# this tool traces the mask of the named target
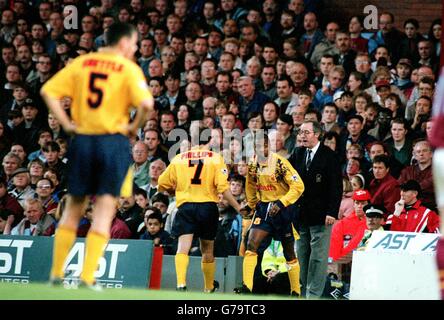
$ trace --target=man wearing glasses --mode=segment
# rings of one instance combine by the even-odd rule
[[[337,218],[342,195],[342,180],[339,160],[331,149],[320,143],[322,129],[319,123],[311,121],[305,121],[301,126],[298,132],[298,137],[301,141],[302,146],[295,149],[289,161],[299,173],[305,185],[305,191],[298,202],[300,211],[299,220],[295,222],[295,226],[301,238],[297,241],[297,256],[300,262],[301,272],[301,295],[310,298],[317,298],[321,296],[325,285],[329,250],[331,229]]]
[[[40,55],[37,62],[36,67],[36,71],[32,71],[27,80],[31,89],[32,94],[37,95],[45,82],[49,79],[52,74],[52,63],[51,58],[48,54],[44,53],[45,54]],[[29,78],[33,78],[30,82]]]
[[[394,27],[395,22],[394,15],[388,12],[384,12],[380,15],[379,22],[379,31],[372,36],[369,40],[368,45],[368,51],[370,55],[375,51],[378,46],[382,44],[387,46],[389,51],[391,54],[391,61],[395,66],[399,58],[400,48],[400,42],[403,38],[403,34],[398,30]]]

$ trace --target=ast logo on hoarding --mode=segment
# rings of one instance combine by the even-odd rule
[[[411,253],[434,253],[436,250],[436,244],[439,238],[439,234],[428,234],[408,232],[397,232],[379,231],[375,231],[369,241],[366,251],[373,251],[378,250],[394,252],[403,251]]]
[[[13,236],[0,235],[0,282],[32,283],[37,282],[47,282],[50,274],[54,241],[53,237]],[[138,287],[146,287],[150,273],[153,243],[146,240],[128,240],[112,239],[105,248],[104,255],[100,258],[95,277],[102,286],[109,288]],[[65,264],[66,277],[64,279],[65,284],[70,284],[78,281],[85,260],[85,239],[78,239],[70,251]]]
[[[0,239],[0,246],[2,249],[0,253],[0,281],[5,282],[14,282],[29,283],[29,273],[25,274],[22,273],[23,258],[25,249],[32,247],[33,241],[31,240],[20,240],[4,239]]]
[[[107,287],[122,288],[123,280],[116,278],[116,274],[118,262],[119,254],[127,251],[128,245],[122,244],[115,244],[109,243],[105,250],[105,257],[100,257],[98,270],[96,271],[95,276],[99,283]],[[67,275],[65,280],[72,280],[79,277],[81,273],[84,261],[84,242],[77,242],[70,251],[65,264],[65,271]]]

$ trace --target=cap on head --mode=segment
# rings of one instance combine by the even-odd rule
[[[412,68],[412,64],[410,60],[411,59],[405,58],[403,58],[399,60],[397,64],[398,65],[405,65],[411,68]]]
[[[368,201],[371,199],[371,195],[370,195],[369,191],[365,190],[355,190],[352,197],[353,200],[362,201]]]
[[[27,98],[22,105],[22,108],[26,107],[30,107],[37,108],[33,100],[29,98]]]
[[[364,122],[364,118],[361,115],[357,114],[353,114],[351,115],[347,118],[347,122],[348,122],[353,119],[357,119],[362,123]]]
[[[366,205],[363,209],[367,217],[372,217],[383,218],[383,217],[386,212],[386,210],[384,206],[378,205],[368,204],[370,205]]]
[[[23,167],[17,169],[11,174],[11,178],[15,177],[17,174],[24,173],[29,173],[28,169]]]
[[[341,98],[343,93],[345,92],[343,91],[338,91],[334,93],[333,97],[333,101],[335,101]]]

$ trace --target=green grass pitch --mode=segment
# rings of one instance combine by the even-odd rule
[[[218,293],[208,294],[196,292],[180,292],[165,290],[150,290],[141,288],[105,289],[101,292],[97,292],[86,288],[78,289],[66,289],[62,287],[52,287],[45,283],[18,284],[8,283],[0,283],[0,300],[266,300],[285,300],[291,298],[286,296],[254,295],[240,295],[228,293]]]

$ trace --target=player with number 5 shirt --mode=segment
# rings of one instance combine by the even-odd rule
[[[79,221],[84,214],[89,196],[95,195],[96,199],[93,210],[93,221],[86,238],[86,257],[80,277],[81,283],[90,288],[97,288],[94,274],[109,238],[111,223],[115,215],[118,196],[130,196],[132,179],[129,169],[131,161],[128,135],[135,135],[148,112],[152,112],[154,108],[154,100],[148,88],[142,71],[138,65],[131,60],[137,48],[137,30],[130,24],[114,23],[105,34],[106,46],[97,52],[80,56],[52,77],[41,89],[41,94],[51,112],[60,122],[66,132],[74,135],[68,150],[68,197],[66,207],[56,232],[54,244],[52,268],[50,278],[52,284],[61,284],[64,277],[64,262],[75,240]],[[65,97],[71,98],[70,117],[59,101]],[[137,107],[137,114],[133,122],[130,122],[130,109]]]

